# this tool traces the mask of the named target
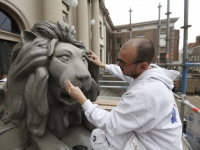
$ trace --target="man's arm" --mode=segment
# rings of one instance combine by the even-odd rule
[[[89,61],[93,62],[94,64],[102,68],[106,69],[110,73],[117,76],[118,77],[123,80],[129,83],[132,81],[132,78],[128,77],[129,76],[124,76],[120,68],[118,67],[120,66],[112,65],[107,65],[101,62],[98,56],[90,50],[91,54],[88,55]]]
[[[134,130],[135,129],[139,129],[143,130],[141,125],[138,121],[133,115],[128,113],[126,109],[127,105],[131,107],[127,102],[127,101],[131,103],[134,96],[130,95],[126,95],[122,101],[124,102],[118,104],[118,106],[114,108],[111,112],[109,112],[103,109],[99,108],[96,104],[92,104],[90,100],[88,100],[82,92],[77,86],[73,86],[69,80],[67,80],[64,82],[66,90],[70,96],[76,100],[81,104],[87,118],[89,122],[90,122],[97,127],[107,132],[112,136],[119,134],[126,133]],[[132,113],[135,114],[142,114],[140,115],[143,119],[143,114],[139,113],[138,109],[134,109],[137,111]],[[137,107],[139,106],[134,106]]]
[[[106,64],[102,63],[97,55],[90,50],[91,54],[88,55],[89,61],[93,62],[94,64],[102,68],[105,68]]]

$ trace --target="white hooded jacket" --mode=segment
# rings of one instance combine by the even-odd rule
[[[182,126],[179,115],[177,107],[172,91],[173,86],[173,81],[179,74],[179,72],[172,70],[168,70],[161,68],[156,65],[151,65],[151,69],[144,71],[139,77],[134,80],[132,77],[124,76],[119,67],[115,65],[106,65],[106,70],[122,79],[130,84],[126,92],[122,96],[118,105],[110,112],[104,110],[99,108],[97,104],[92,104],[89,100],[85,102],[82,106],[86,116],[88,120],[92,123],[97,127],[107,132],[110,136],[109,140],[115,147],[119,149],[123,149],[125,143],[112,139],[112,136],[114,136],[134,131],[138,138],[147,149],[152,150],[182,150],[182,144],[181,140],[182,130]]]

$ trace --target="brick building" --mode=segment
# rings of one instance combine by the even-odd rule
[[[200,36],[197,36],[196,38],[196,42],[194,43],[189,43],[188,46],[188,62],[193,63],[200,63]],[[188,70],[189,73],[193,73],[192,74],[193,77],[198,76],[200,77],[200,67],[198,66],[196,67],[190,67]]]
[[[132,38],[137,38],[144,37],[148,38],[153,42],[156,53],[154,54],[156,54],[154,58],[153,63],[157,63],[158,43],[158,30],[157,25],[158,27],[158,22],[156,19],[155,21],[151,21],[138,23],[132,24]],[[130,35],[129,26],[128,24],[126,25],[115,26],[112,31],[111,36],[109,33],[107,36],[111,37],[110,41],[107,40],[107,45],[109,45],[112,52],[108,57],[111,56],[109,57],[107,63],[116,63],[116,56],[119,51],[120,47],[127,41],[130,40]],[[170,38],[169,45],[169,63],[171,63],[175,61],[178,61],[178,57],[179,37],[179,30],[174,29],[174,25],[178,18],[171,18],[170,21],[170,29],[169,40]],[[166,46],[166,40],[165,42],[166,34],[166,21],[168,20],[164,19],[166,20],[161,20],[160,39],[160,63],[164,63],[165,62]]]
[[[190,93],[196,93],[194,94],[200,93],[200,66],[197,66],[193,67],[189,67],[188,69],[187,86],[187,92]],[[188,46],[188,62],[191,63],[200,63],[200,36],[197,36],[196,38],[196,42],[194,43],[189,43]]]

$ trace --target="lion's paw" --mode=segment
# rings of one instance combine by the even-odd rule
[[[40,149],[38,150],[48,150],[46,149],[51,150],[70,150],[69,147],[58,139],[52,134],[47,130],[46,130],[44,134],[45,135],[43,135],[40,137],[32,135],[31,138],[32,142],[35,148],[36,147]]]

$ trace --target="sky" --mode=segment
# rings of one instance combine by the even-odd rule
[[[167,19],[167,15],[164,14],[167,12],[167,0],[105,0],[105,5],[108,10],[110,14],[111,19],[114,25],[120,25],[129,24],[130,22],[130,15],[129,11],[131,6],[132,11],[133,9],[131,16],[132,23],[146,22],[147,21],[158,20],[158,8],[159,2],[162,6],[161,8],[160,19]],[[188,24],[193,26],[189,28],[188,29],[188,43],[194,43],[196,40],[196,36],[200,35],[200,0],[188,0],[189,5],[188,10],[189,11],[188,16]],[[183,29],[180,28],[184,25],[184,0],[169,0],[170,1],[170,18],[179,18],[177,22],[175,24],[175,29],[179,29],[180,31],[179,49],[180,51],[183,47]]]

